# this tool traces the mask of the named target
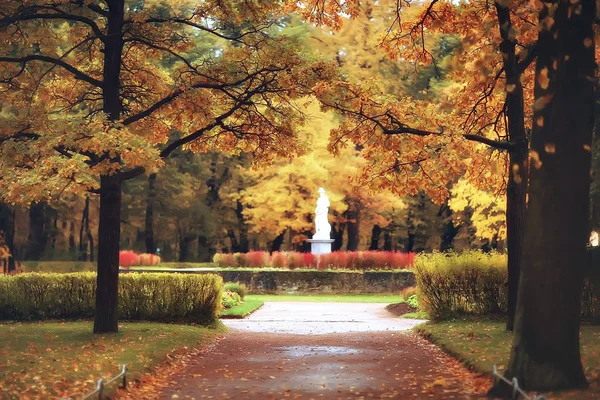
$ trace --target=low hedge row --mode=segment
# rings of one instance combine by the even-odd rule
[[[415,258],[415,253],[408,253],[385,251],[337,251],[317,256],[311,253],[289,252],[274,252],[270,254],[264,251],[253,251],[246,253],[218,253],[214,255],[213,261],[219,268],[243,268],[247,267],[254,268],[297,269],[340,270],[357,270],[361,271],[372,270],[400,270],[410,268]]]
[[[198,275],[194,274],[141,273],[137,274],[124,274],[119,277],[119,318],[127,320],[174,321],[185,321],[201,323],[210,323],[215,321],[220,311],[223,282],[221,277],[211,274]],[[56,319],[89,318],[94,316],[96,277],[94,272],[60,274],[28,273],[0,276],[0,320],[33,320]]]
[[[471,251],[460,254],[452,253],[436,253],[425,255],[420,255],[415,262],[414,268],[420,305],[432,318],[437,319],[456,314],[498,314],[506,311],[506,283],[507,277],[506,256],[494,253],[487,254],[482,252]]]
[[[507,294],[507,260],[506,255],[494,253],[485,253],[477,251],[470,251],[459,254],[451,253],[420,254],[415,263],[414,269],[420,308],[428,312],[431,318],[438,319],[464,314],[485,315],[504,314],[506,310]],[[589,256],[586,276],[582,292],[582,318],[600,321],[600,248],[588,249]]]

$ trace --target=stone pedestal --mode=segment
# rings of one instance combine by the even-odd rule
[[[334,239],[308,239],[307,241],[311,243],[311,253],[316,254],[324,254],[331,253],[331,248],[334,241]]]

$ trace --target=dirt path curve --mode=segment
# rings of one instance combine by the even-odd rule
[[[264,307],[246,320],[231,320],[224,322],[231,328],[228,335],[204,353],[164,390],[159,398],[164,399],[364,399],[394,398],[398,399],[417,398],[456,399],[481,398],[475,393],[485,389],[486,380],[473,375],[430,343],[407,331],[420,321],[399,319],[390,315],[383,304],[313,303],[266,303]]]

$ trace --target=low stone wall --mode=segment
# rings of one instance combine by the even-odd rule
[[[283,271],[237,271],[219,270],[213,272],[222,276],[225,282],[238,282],[246,284],[252,293],[264,293],[268,292],[289,293],[383,293],[398,292],[407,287],[414,286],[415,282],[414,274],[410,271],[386,272],[348,272],[287,270]]]

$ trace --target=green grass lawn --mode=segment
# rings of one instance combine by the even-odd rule
[[[263,305],[264,301],[260,300],[250,299],[246,298],[244,302],[235,307],[229,309],[225,309],[220,313],[220,318],[243,318],[249,315]]]
[[[419,332],[446,350],[455,357],[480,372],[491,373],[493,364],[497,365],[499,371],[503,371],[508,363],[513,335],[505,330],[505,324],[504,320],[469,319],[439,322],[429,322],[414,328]],[[600,330],[600,326],[583,325],[581,330],[582,358],[587,376],[596,375],[600,373]]]
[[[358,303],[398,303],[403,301],[401,295],[379,294],[304,294],[274,295],[270,294],[260,295],[255,294],[253,295],[246,295],[246,300],[257,300],[277,302],[335,302]]]
[[[126,364],[128,372],[128,381],[132,381],[153,367],[166,360],[167,355],[184,347],[191,348],[200,348],[226,331],[222,325],[212,328],[185,325],[135,322],[130,323],[126,322],[119,325],[120,333],[96,335],[92,334],[92,322],[0,323],[0,399],[66,397],[78,398],[94,389],[98,378],[109,378],[119,373],[122,364]],[[108,390],[113,390],[118,383],[114,383]]]

